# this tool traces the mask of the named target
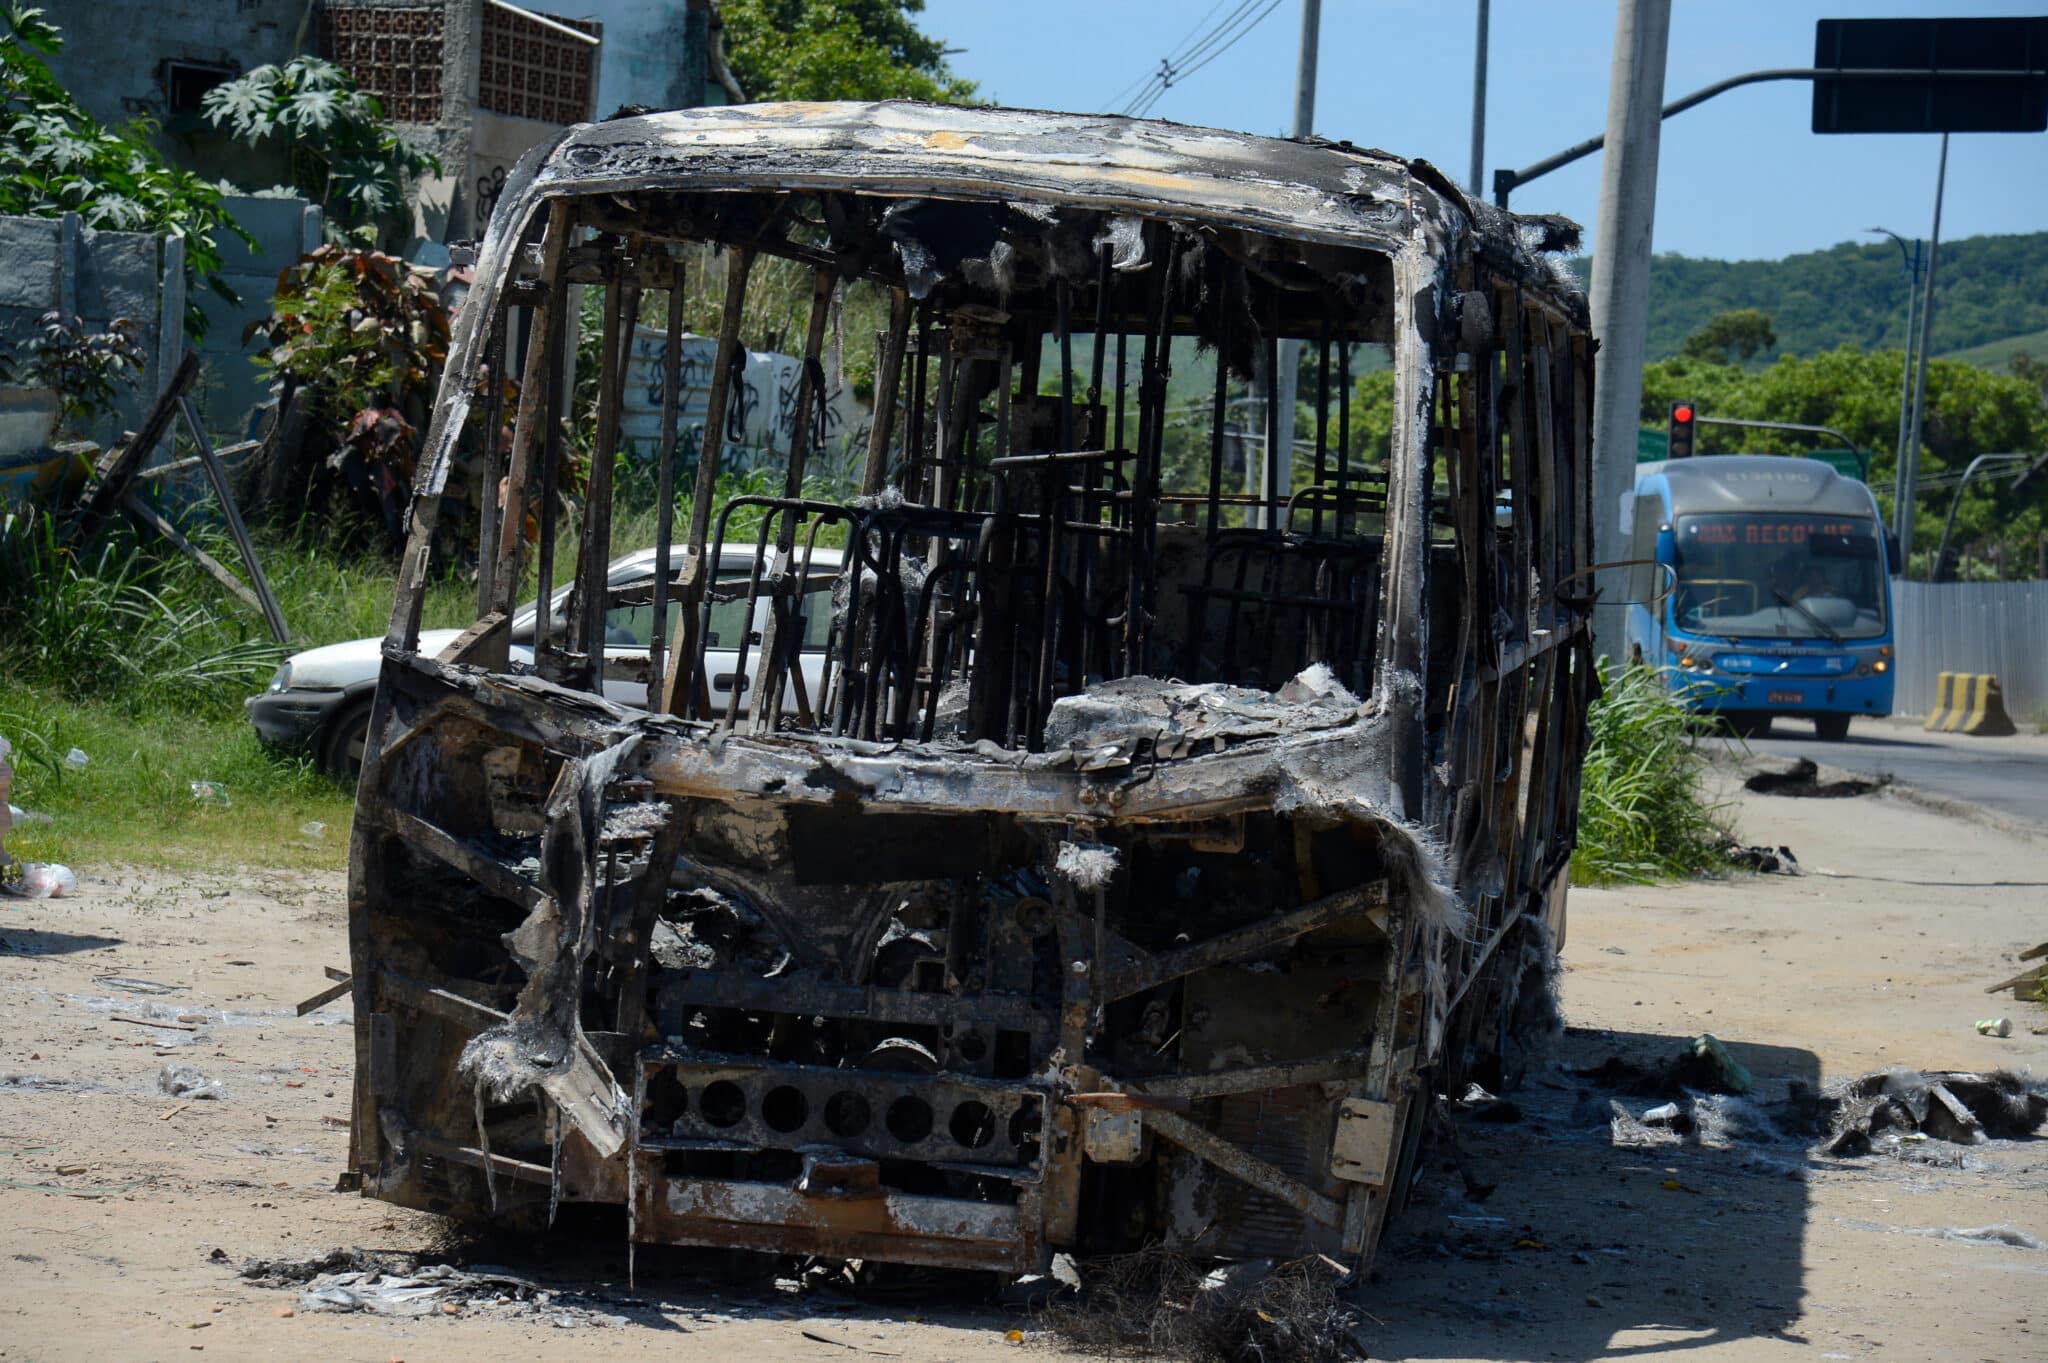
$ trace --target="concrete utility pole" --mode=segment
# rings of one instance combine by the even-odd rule
[[[1917,365],[1911,404],[1910,427],[1895,508],[1900,558],[1901,576],[1909,578],[1914,526],[1913,515],[1916,492],[1917,468],[1922,441],[1925,389],[1941,217],[1950,134],[1943,133],[1938,168],[1936,197],[1919,325]]]
[[[1478,0],[1473,88],[1473,104],[1469,190],[1474,199],[1482,199],[1487,191],[1484,181],[1484,153],[1490,6],[1490,0]]]
[[[1269,485],[1262,470],[1247,469],[1250,491],[1262,494],[1267,486],[1276,486],[1283,501],[1293,489],[1293,447],[1300,350],[1298,339],[1280,339],[1277,370],[1269,378],[1269,397],[1277,418],[1266,423],[1273,437],[1266,442],[1265,459],[1272,462],[1275,477]],[[1302,19],[1292,137],[1301,138],[1312,136],[1319,38],[1320,0],[1303,0]],[[1255,524],[1284,527],[1285,512],[1275,507],[1262,512]]]
[[[1591,320],[1599,345],[1596,361],[1593,454],[1594,552],[1597,563],[1629,558],[1622,500],[1632,492],[1646,348],[1648,289],[1670,8],[1670,0],[1619,0],[1591,282]],[[1618,657],[1623,637],[1623,604],[1614,598],[1619,579],[1610,579],[1594,617],[1595,646]]]

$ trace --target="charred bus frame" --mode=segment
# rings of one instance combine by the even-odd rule
[[[1161,1239],[1201,1255],[1324,1252],[1362,1262],[1402,1189],[1433,1088],[1513,1059],[1508,1032],[1560,920],[1593,672],[1588,633],[1590,341],[1582,298],[1552,258],[1570,227],[1475,205],[1427,165],[1325,142],[1283,141],[1120,118],[885,104],[708,108],[574,128],[528,157],[508,184],[462,313],[427,443],[360,787],[349,886],[358,1059],[348,1180],[375,1197],[450,1213],[544,1220],[562,1200],[624,1204],[634,1240],[1027,1271],[1057,1248],[1107,1252]],[[744,361],[750,282],[770,258],[809,273],[794,424],[776,495],[720,497],[718,477]],[[650,296],[666,300],[655,583],[640,602],[608,599],[614,464],[632,330]],[[1315,438],[1296,487],[1232,485],[1225,390],[1262,371],[1282,336],[1303,340]],[[879,291],[872,422],[843,496],[811,487],[833,315],[854,287]],[[477,622],[436,658],[417,652],[422,597],[442,505],[467,495],[483,509]],[[565,367],[574,286],[603,290],[600,395],[570,564]],[[700,459],[677,413],[688,270],[712,270],[722,293]],[[1216,366],[1205,442],[1170,426],[1170,377],[1195,341]],[[539,621],[531,666],[511,661],[507,624],[532,576],[545,600],[561,571],[574,586],[562,622]],[[1374,350],[1392,363],[1385,452],[1358,434],[1355,365]],[[734,673],[706,678],[711,611],[741,601],[749,614]],[[652,606],[647,657],[606,659],[607,610]],[[814,694],[793,655],[816,612],[829,611],[827,660]],[[604,700],[602,674],[627,667],[649,684],[644,710]],[[717,573],[739,544],[752,570]]]

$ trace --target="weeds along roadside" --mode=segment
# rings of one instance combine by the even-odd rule
[[[305,527],[258,533],[259,556],[293,635],[290,647],[276,646],[260,621],[185,558],[122,527],[81,555],[60,545],[60,523],[31,510],[0,521],[0,728],[17,747],[14,804],[52,818],[15,829],[6,842],[15,857],[85,867],[108,864],[342,866],[353,794],[304,761],[260,748],[241,708],[287,655],[317,645],[383,635],[389,625],[398,567],[346,533],[308,534]],[[622,470],[612,544],[618,554],[654,543],[658,515],[652,476],[637,466]],[[422,627],[464,627],[475,619],[475,581],[451,572],[429,584]],[[718,506],[738,495],[780,495],[780,472],[759,470],[720,477]],[[564,514],[554,560],[555,587],[565,585],[579,552],[576,515]],[[216,559],[239,566],[236,551],[220,532],[188,525],[187,532]],[[729,519],[729,538],[751,544],[761,519],[758,509],[742,507]],[[193,799],[193,781],[218,782],[232,803],[225,809]],[[531,551],[519,599],[531,599],[538,585]],[[83,769],[62,761],[74,747],[88,756]],[[325,825],[318,839],[300,832],[308,824]],[[675,524],[687,525],[687,501],[682,501]]]
[[[299,648],[384,633],[395,588],[396,566],[295,539],[265,538],[258,551],[294,636],[290,650],[274,644],[260,620],[182,557],[120,529],[80,555],[63,549],[50,517],[34,511],[13,515],[0,530],[0,731],[16,745],[14,803],[51,819],[18,827],[7,838],[8,851],[19,859],[60,861],[78,868],[117,863],[193,866],[257,862],[294,866],[342,865],[352,794],[305,762],[264,752],[243,714],[242,699],[260,690],[282,657]],[[429,624],[452,621],[473,602],[473,587],[452,578],[435,584],[428,597]],[[218,782],[232,801],[226,809],[194,799],[192,781]],[[194,537],[217,558],[236,564],[233,548],[197,529]],[[74,748],[88,758],[82,768],[64,761]],[[318,838],[301,833],[308,824],[325,825]]]
[[[1616,667],[1602,659],[1603,695],[1588,710],[1589,740],[1579,803],[1578,843],[1571,862],[1574,884],[1644,883],[1727,869],[1721,848],[1728,836],[1725,810],[1714,802],[1709,787],[1709,757],[1699,740],[1719,730],[1718,720],[1686,710],[1672,694],[1662,672],[1643,665]]]

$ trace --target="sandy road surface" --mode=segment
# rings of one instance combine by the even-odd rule
[[[562,1290],[593,1289],[598,1310],[483,1308],[413,1320],[297,1312],[297,1292],[245,1284],[220,1258],[307,1256],[337,1247],[426,1250],[447,1239],[442,1223],[331,1191],[342,1158],[350,1050],[345,1001],[304,1020],[291,1011],[345,955],[339,880],[262,874],[194,881],[89,869],[79,900],[0,906],[0,1359],[318,1359],[713,1358],[976,1360],[1058,1352],[1016,1312],[945,1276],[862,1296],[782,1290],[749,1259],[642,1252],[630,1291],[623,1244],[588,1239],[539,1261],[508,1245],[462,1245],[468,1258],[516,1263]],[[1814,1158],[1798,1142],[1742,1141],[1729,1150],[1615,1150],[1569,1074],[1547,1068],[1521,1090],[1522,1122],[1462,1128],[1468,1170],[1496,1190],[1480,1202],[1435,1161],[1364,1295],[1373,1357],[1423,1359],[2048,1359],[2048,1250],[1940,1237],[1943,1228],[2004,1226],[2048,1242],[2048,1141],[1977,1147],[1965,1166]],[[1574,892],[1566,959],[1567,1061],[1664,1057],[1695,1032],[1712,1029],[1757,1074],[1763,1098],[1882,1065],[2048,1068],[2048,1010],[2012,1007],[2018,1034],[2002,1042],[1971,1031],[2016,950],[2048,937],[2048,846],[1888,799],[1808,801],[1745,795],[1738,814],[1746,838],[1792,845],[1812,873],[1619,892]],[[181,1103],[157,1091],[161,1068],[186,1063],[226,1085],[224,1099]]]

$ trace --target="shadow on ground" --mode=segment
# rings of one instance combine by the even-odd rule
[[[61,931],[8,926],[0,929],[0,956],[39,956],[68,954],[121,945],[122,939],[92,934],[80,934]]]
[[[1703,1133],[1726,1146],[1713,1149],[1696,1133],[1677,1144],[1645,1149],[1617,1147],[1610,1129],[1613,1102],[1637,1117],[1666,1100],[1653,1084],[1584,1075],[1611,1060],[1654,1072],[1683,1050],[1689,1036],[1573,1030],[1557,1048],[1559,1067],[1535,1073],[1513,1096],[1522,1120],[1497,1124],[1461,1121],[1458,1136],[1469,1181],[1458,1173],[1441,1141],[1422,1171],[1406,1214],[1391,1230],[1362,1301],[1379,1321],[1367,1331],[1374,1358],[1462,1356],[1586,1360],[1672,1353],[1750,1337],[1799,1342],[1788,1330],[1801,1314],[1809,1139],[1769,1127],[1767,1115],[1795,1086],[1818,1087],[1820,1061],[1805,1049],[1750,1045],[1728,1047],[1755,1078],[1754,1103],[1731,1104],[1739,1133]]]

